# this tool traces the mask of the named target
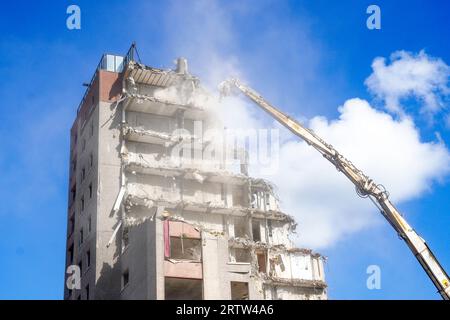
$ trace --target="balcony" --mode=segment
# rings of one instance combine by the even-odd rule
[[[183,210],[192,212],[203,213],[221,214],[239,216],[244,216],[250,213],[255,218],[265,218],[280,221],[286,221],[290,222],[291,217],[281,212],[267,212],[263,213],[251,212],[246,208],[241,206],[229,206],[222,202],[215,202],[209,201],[207,202],[182,200],[178,194],[169,198],[161,196],[159,197],[149,197],[139,192],[135,189],[131,189],[127,191],[128,195],[125,201],[125,206],[127,213],[126,218],[131,225],[145,220],[157,212],[158,208],[173,210]]]
[[[150,130],[135,128],[126,125],[123,129],[123,135],[126,141],[138,142],[162,145],[166,147],[169,147],[186,140],[191,140],[196,138],[192,135],[188,134],[184,135],[176,135]]]
[[[127,111],[132,111],[152,114],[170,117],[175,117],[178,112],[183,112],[186,119],[197,120],[203,120],[207,115],[203,107],[191,104],[181,104],[167,100],[148,95],[128,93],[124,103]]]
[[[125,74],[126,78],[132,77],[136,83],[140,83],[151,86],[163,87],[167,87],[172,85],[180,79],[180,75],[175,72],[171,70],[164,70],[150,67],[139,64],[134,61],[129,61]]]
[[[211,182],[232,184],[237,185],[242,185],[249,181],[249,177],[245,175],[218,169],[216,163],[210,163],[208,167],[208,161],[188,161],[181,166],[169,158],[161,160],[151,159],[151,157],[144,158],[142,155],[134,154],[128,154],[125,158],[125,165],[127,172],[134,174],[138,173],[152,175],[157,175],[167,177],[180,177],[187,179],[195,180],[201,183],[205,181]],[[200,169],[206,167],[212,170],[208,170]]]

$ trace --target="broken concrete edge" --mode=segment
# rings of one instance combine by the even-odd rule
[[[183,103],[167,100],[144,94],[130,93],[126,91],[125,92],[125,100],[134,100],[138,102],[139,104],[139,101],[147,101],[151,102],[160,103],[167,105],[173,106],[180,110],[192,110],[202,112],[206,112],[207,108],[197,105],[190,103]]]
[[[240,174],[236,174],[225,170],[217,171],[206,171],[198,168],[190,167],[181,167],[173,165],[168,164],[161,161],[155,161],[152,163],[142,158],[142,162],[131,159],[129,159],[129,155],[124,155],[125,165],[126,169],[131,168],[132,171],[142,170],[138,173],[146,174],[145,170],[153,170],[168,171],[173,173],[173,175],[181,175],[196,174],[204,176],[205,179],[210,179],[216,177],[222,177],[236,180],[243,184],[248,181],[248,177],[244,175]],[[135,154],[139,157],[143,155],[140,154]],[[148,174],[155,174],[153,172]]]
[[[225,232],[207,228],[200,224],[189,222],[186,221],[182,216],[170,214],[169,212],[165,211],[163,215],[157,217],[158,219],[185,223],[193,227],[200,232],[208,233],[209,234],[216,237],[221,237],[225,236]]]
[[[124,162],[124,166],[128,171],[132,171],[143,170],[138,172],[145,174],[145,169],[151,170],[170,171],[174,174],[185,174],[183,175],[192,174],[198,174],[203,176],[207,179],[211,179],[213,177],[222,177],[226,178],[233,179],[240,181],[240,184],[251,183],[252,187],[263,188],[277,198],[276,194],[273,191],[273,187],[268,184],[266,180],[260,178],[256,179],[245,175],[231,172],[226,170],[208,171],[202,170],[198,168],[180,167],[172,166],[162,163],[154,162],[156,163],[149,163],[144,160],[143,159],[144,163],[139,161],[139,162],[129,158],[129,154],[127,153],[122,155]],[[141,154],[135,154],[139,156]]]
[[[181,263],[201,263],[201,260],[197,260],[183,259],[182,260],[178,259],[169,258],[165,258],[165,260],[170,262],[174,264]]]
[[[149,208],[157,206],[161,206],[180,210],[190,206],[203,209],[203,211],[197,211],[200,212],[205,212],[212,211],[231,215],[244,217],[249,215],[254,218],[265,218],[280,221],[285,221],[290,224],[292,223],[292,217],[279,211],[271,211],[269,212],[265,211],[248,209],[244,207],[226,207],[209,203],[188,201],[184,200],[169,201],[163,198],[152,198],[139,196],[131,194],[128,194],[125,199],[125,208],[127,212],[134,206],[141,206]],[[189,211],[197,212],[194,209]],[[260,213],[264,211],[264,214]]]
[[[182,177],[186,179],[196,180],[201,183],[215,179],[228,179],[228,181],[223,181],[228,183],[241,185],[245,183],[245,179],[241,176],[237,175],[232,175],[227,172],[212,172],[214,171],[207,172],[197,168],[182,168],[174,165],[166,164],[155,161],[153,166],[149,161],[142,160],[149,163],[147,164],[130,160],[125,165],[126,171],[133,174],[137,173],[151,175],[158,175],[168,177]]]
[[[156,137],[161,139],[170,141],[174,141],[172,136],[168,134],[164,134],[153,130],[148,130],[136,128],[129,126],[125,123],[122,127],[122,135],[128,140],[131,134],[135,134],[141,136],[145,136]]]
[[[277,188],[275,184],[272,182],[268,180],[261,178],[250,178],[249,182],[250,182],[252,187],[256,186],[257,187],[262,187],[271,192],[271,193],[275,198],[277,201],[278,203],[280,200],[276,191]]]
[[[127,69],[126,70],[130,71],[135,69],[139,69],[151,71],[156,73],[165,74],[171,73],[175,74],[175,71],[168,69],[166,69],[166,70],[148,66],[133,60],[130,60],[127,65]]]
[[[179,81],[191,80],[195,80],[199,82],[198,78],[188,73],[180,73],[174,70],[170,69],[161,69],[148,66],[133,60],[130,60],[127,65],[127,67],[125,70],[125,76],[126,76],[132,71],[136,69],[138,69],[144,71],[150,71],[156,74],[173,76],[175,78],[179,79]]]
[[[170,87],[174,87],[181,88],[188,83],[192,85],[192,88],[196,90],[200,89],[205,90],[200,85],[200,79],[187,72],[187,64],[184,71],[179,69],[175,70],[168,69],[164,70],[151,67],[132,61],[127,66],[124,72],[124,78],[127,79],[131,77],[134,80],[132,88],[133,91],[137,84],[151,85],[162,89],[166,89]],[[128,86],[123,88],[128,88]]]
[[[136,128],[129,126],[125,123],[122,127],[122,134],[125,139],[133,141],[131,136],[135,135],[143,137],[147,137],[156,138],[167,141],[167,142],[172,144],[175,143],[179,143],[185,141],[200,141],[201,138],[191,134],[185,134],[181,133],[173,134],[166,134],[151,130]],[[168,145],[169,148],[172,145]]]
[[[162,220],[167,219],[171,221],[177,221],[186,223],[194,227],[198,230],[205,232],[216,237],[222,237],[226,235],[224,231],[219,231],[206,228],[202,225],[188,222],[182,217],[168,212],[165,209],[168,205],[166,200],[160,200],[160,202],[156,199],[142,198],[131,195],[127,195],[125,208],[128,212],[133,206],[142,206],[150,209],[156,207],[164,209],[164,215],[160,214],[158,215],[156,210],[152,215],[137,218],[128,215],[125,219],[125,224],[128,226],[138,225],[150,219],[152,222],[155,217]],[[321,255],[309,249],[297,248],[288,248],[284,245],[271,245],[260,242],[256,242],[247,238],[230,238],[228,240],[232,247],[240,246],[245,248],[260,249],[267,249],[286,252],[299,252],[310,255],[315,258],[319,258],[326,259]],[[193,204],[191,202],[183,201],[179,201],[178,203],[174,202],[170,207],[176,210],[183,210],[185,206]],[[242,208],[238,208],[233,212],[242,212]],[[267,216],[258,216],[255,218],[267,218]],[[236,214],[236,216],[245,216],[247,215]],[[286,220],[287,219],[273,219],[275,220]],[[204,205],[204,203],[198,203],[198,205]],[[161,201],[165,201],[164,205]],[[288,219],[287,223],[291,223]]]
[[[118,195],[114,204],[113,209],[114,214],[118,212],[123,201],[124,196],[126,192],[126,187],[124,186],[122,186],[119,191]]]
[[[123,223],[122,219],[115,228],[113,233],[111,237],[106,246],[108,248],[113,242],[116,237],[117,234]]]
[[[244,237],[236,237],[234,238],[229,238],[228,241],[230,246],[236,248],[245,248],[266,250],[270,249],[271,251],[276,252],[296,253],[300,253],[304,255],[309,255],[314,258],[320,258],[325,260],[327,258],[318,253],[315,253],[312,249],[300,248],[292,247],[294,248],[289,248],[284,244],[271,245],[263,242],[253,240],[247,237],[243,238]]]
[[[263,276],[260,278],[264,279],[266,284],[277,285],[293,286],[304,287],[314,288],[321,289],[325,289],[329,286],[324,281],[320,280],[296,279],[291,279],[293,278],[287,279],[269,276]]]
[[[164,208],[161,210],[157,210],[151,215],[143,217],[138,218],[127,216],[123,219],[125,226],[130,227],[139,225],[149,220],[153,221],[155,218],[161,220],[167,220],[171,221],[182,222],[190,225],[200,232],[204,232],[216,237],[221,237],[225,236],[225,232],[207,228],[200,224],[188,222],[181,216],[174,214],[170,213],[164,209],[166,208],[161,206],[158,208]],[[151,204],[149,202],[146,207]]]

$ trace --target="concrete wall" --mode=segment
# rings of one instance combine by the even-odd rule
[[[73,245],[74,251],[72,263],[67,258],[67,264],[81,265],[81,288],[78,290],[73,290],[72,296],[69,298],[67,288],[65,285],[65,297],[68,299],[85,299],[87,295],[86,288],[89,284],[89,294],[91,298],[94,286],[95,288],[95,277],[96,267],[95,263],[96,247],[96,225],[98,174],[98,167],[97,163],[98,155],[98,118],[99,112],[98,107],[95,106],[85,113],[83,122],[77,121],[73,131],[77,138],[74,142],[76,167],[75,171],[71,171],[71,179],[70,192],[76,189],[76,195],[70,210],[74,220],[73,233],[69,238],[67,244],[68,248]],[[88,266],[87,259],[88,251],[90,254],[90,266]]]
[[[229,202],[227,206],[227,201],[223,198],[224,196],[221,185],[218,183],[205,182],[201,183],[193,180],[188,180],[184,179],[181,183],[180,179],[174,179],[170,177],[157,176],[153,175],[145,175],[134,176],[130,175],[129,180],[129,184],[127,189],[129,193],[139,197],[146,197],[153,199],[163,198],[172,201],[184,201],[201,203],[205,203],[209,202],[213,205],[217,205],[226,207],[247,205],[242,198],[242,202],[238,201]]]
[[[111,114],[116,118],[114,110],[110,108],[110,104],[102,101],[115,101],[121,90],[121,74],[98,70],[78,111],[77,117],[71,130],[71,155],[69,186],[69,216],[74,218],[73,235],[68,228],[67,250],[73,245],[74,250],[73,261],[66,260],[66,266],[72,264],[81,264],[81,290],[74,290],[69,297],[69,291],[65,284],[65,299],[98,299],[117,296],[101,275],[109,274],[108,268],[113,265],[112,253],[103,250],[106,243],[105,239],[110,233],[111,223],[107,216],[100,214],[107,211],[105,202],[110,201],[107,194],[115,190],[108,190],[118,177],[112,169],[108,175],[108,167],[117,166],[117,161],[109,161],[109,156],[114,153],[110,151],[116,147],[119,136],[117,129],[117,119],[113,119],[110,124],[106,123]],[[72,205],[71,192],[76,189],[76,196]],[[90,252],[90,267],[88,264],[87,252]],[[102,191],[102,185],[108,185],[107,189]],[[73,172],[72,167],[76,163],[76,168]],[[70,220],[67,226],[71,227],[72,223]],[[116,153],[115,160],[119,159]]]
[[[180,129],[179,122],[176,117],[171,117],[153,114],[148,114],[139,112],[129,111],[127,113],[126,120],[129,125],[136,128],[146,130],[150,130],[168,134],[172,134],[175,133],[175,130]],[[194,120],[190,119],[184,119],[182,129],[187,130],[190,134],[194,135],[196,132],[194,126]],[[197,128],[201,128],[202,124],[202,120],[195,120],[201,122]]]
[[[108,248],[107,245],[115,229],[119,223],[120,217],[118,213],[114,214],[113,207],[120,189],[121,180],[120,133],[121,113],[116,111],[115,105],[107,102],[101,102],[99,108],[99,170],[97,216],[97,243],[96,245],[98,249],[96,257],[96,282],[95,299],[118,299],[120,296],[120,279],[121,275],[120,266],[118,260],[120,253],[120,238],[116,238]]]
[[[129,281],[128,285],[124,287],[121,279],[121,299],[126,300],[131,300],[156,299],[156,258],[155,226],[155,222],[151,221],[147,221],[139,226],[130,227],[129,238],[129,245],[124,250],[121,255],[121,273],[129,271]]]

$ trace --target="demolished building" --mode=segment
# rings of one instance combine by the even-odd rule
[[[215,125],[217,121],[199,99],[193,98],[196,91],[201,90],[200,81],[189,73],[185,59],[178,59],[176,70],[163,70],[147,66],[134,60],[134,45],[125,56],[103,55],[78,109],[71,133],[68,221],[66,267],[73,265],[80,266],[81,284],[78,289],[65,285],[65,299],[327,299],[323,257],[307,249],[296,248],[289,236],[295,230],[295,220],[281,210],[271,182],[249,176],[245,154],[239,157],[239,166],[230,166],[222,154],[211,159],[204,156],[206,147],[218,142],[203,136],[204,131]]]

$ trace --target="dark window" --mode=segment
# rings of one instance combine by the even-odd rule
[[[203,280],[191,279],[177,278],[165,277],[165,300],[202,300],[203,294]]]
[[[69,220],[69,236],[73,234],[75,226],[75,219],[73,215]]]
[[[84,196],[82,196],[81,201],[81,211],[83,211],[85,207],[85,203]]]
[[[71,204],[75,201],[76,197],[76,185],[74,185],[71,190],[71,196],[70,201],[71,199],[70,204]]]
[[[122,288],[123,288],[128,285],[129,281],[129,271],[127,270],[123,272],[122,277]]]
[[[86,266],[89,267],[90,267],[91,259],[90,251],[89,249],[86,253]]]
[[[244,238],[248,237],[248,223],[249,223],[247,219],[244,217],[234,217],[234,237],[237,238]]]
[[[193,239],[178,237],[170,237],[170,258],[184,260],[192,260],[201,261],[201,239]]]
[[[93,189],[92,182],[89,184],[89,198],[92,198],[93,193]]]
[[[271,238],[272,236],[272,222],[273,221],[269,220],[267,222],[268,233]]]
[[[90,296],[90,291],[89,284],[88,284],[85,289],[86,293],[86,300],[89,300]]]
[[[231,299],[234,300],[248,300],[249,298],[249,294],[248,283],[246,282],[236,282],[232,281],[231,284]]]
[[[81,229],[80,232],[80,237],[79,241],[80,247],[82,245],[83,241],[83,229]]]
[[[68,250],[69,262],[68,264],[71,265],[73,262],[74,252],[74,248],[73,243],[69,248]]]
[[[256,241],[261,241],[260,220],[252,220],[252,228],[253,240]]]
[[[233,249],[234,253],[234,256],[235,262],[242,263],[250,263],[251,261],[251,254],[249,249],[243,248],[235,248]]]
[[[89,164],[91,168],[93,165],[93,153],[91,153],[90,155]]]

